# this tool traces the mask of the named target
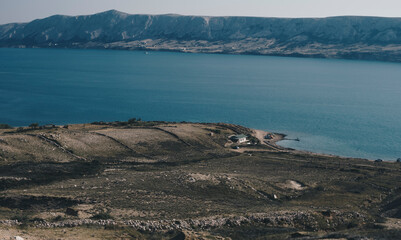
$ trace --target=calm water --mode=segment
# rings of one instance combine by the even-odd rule
[[[42,124],[53,123],[57,124],[120,120],[138,117],[148,120],[211,122],[227,122],[245,125],[249,127],[286,133],[291,137],[299,137],[301,142],[285,141],[281,145],[318,152],[373,159],[380,158],[391,160],[401,157],[401,64],[357,61],[246,56],[168,53],[154,52],[146,55],[142,52],[89,50],[11,49],[0,49],[0,122],[18,126],[38,122]]]

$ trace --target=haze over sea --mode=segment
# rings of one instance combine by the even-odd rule
[[[194,54],[155,52],[150,53],[125,51],[46,49],[0,49],[0,122],[16,126],[28,125],[33,122],[63,124],[121,120],[137,117],[148,120],[209,122],[223,122],[239,124],[253,128],[285,133],[291,138],[299,138],[301,142],[289,141],[280,142],[284,146],[316,152],[372,159],[380,158],[390,160],[401,157],[401,63],[392,63],[342,60],[312,59],[254,56]]]

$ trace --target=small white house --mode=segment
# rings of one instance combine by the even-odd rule
[[[243,134],[239,134],[241,135],[236,135],[232,137],[232,140],[238,143],[242,143],[247,142],[247,136]]]

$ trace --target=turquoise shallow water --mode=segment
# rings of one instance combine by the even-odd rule
[[[285,141],[280,144],[289,147],[317,152],[364,158],[393,160],[401,156],[401,64],[393,63],[340,60],[290,58],[275,57],[170,53],[152,52],[147,55],[142,52],[91,50],[14,49],[0,49],[0,123],[7,123],[16,126],[27,125],[33,122],[61,124],[100,121],[124,120],[134,117],[141,117],[146,120],[213,122],[227,122],[245,125],[249,127],[285,133],[294,138],[299,137],[301,142]]]

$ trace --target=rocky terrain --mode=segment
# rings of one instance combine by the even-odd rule
[[[36,20],[29,23],[13,23],[0,26],[0,47],[88,48],[142,50],[193,52],[212,53],[245,54],[330,58],[359,59],[401,62],[401,18],[361,17],[352,16],[321,18],[290,19],[282,18],[230,17],[216,17],[165,15],[132,15],[112,10],[94,15],[70,17],[58,15],[43,19]]]
[[[304,153],[278,147],[274,142],[278,139],[264,140],[261,132],[232,124],[219,124],[148,122],[133,120],[127,122],[97,123],[63,126],[33,127],[0,129],[0,240],[17,236],[27,239],[290,239],[399,239],[401,235],[401,164],[393,162],[373,162],[361,159],[353,159]],[[229,139],[233,134],[247,134],[249,142],[240,144],[240,149]]]

